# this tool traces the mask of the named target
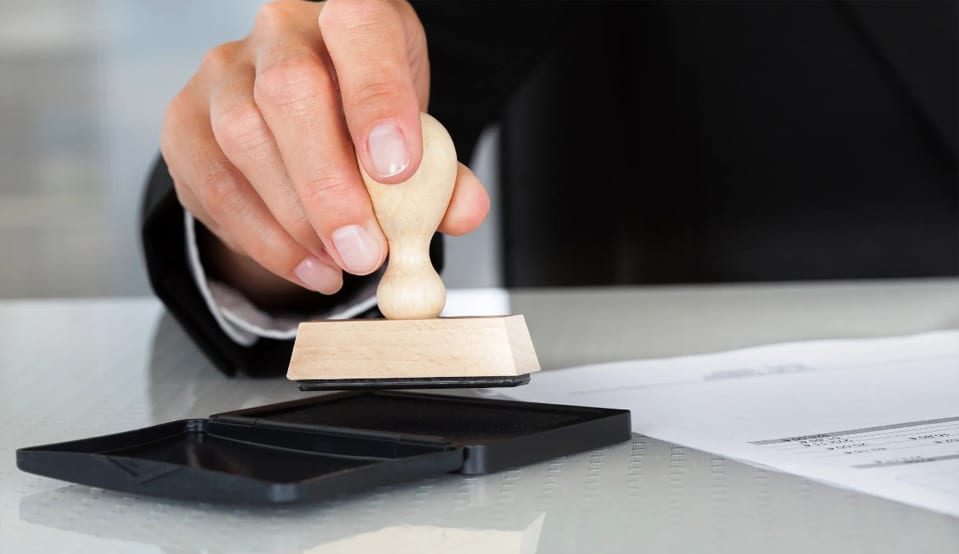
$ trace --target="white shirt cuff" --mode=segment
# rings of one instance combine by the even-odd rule
[[[228,285],[208,278],[201,261],[196,236],[196,221],[189,212],[184,211],[187,255],[192,275],[206,304],[220,327],[234,342],[249,347],[262,338],[289,340],[295,338],[298,325],[301,321],[328,319],[347,319],[363,313],[376,305],[375,291],[379,280],[373,275],[360,291],[342,305],[323,313],[305,314],[270,314],[257,307],[238,291]]]

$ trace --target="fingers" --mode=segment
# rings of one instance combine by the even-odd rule
[[[419,167],[423,149],[419,114],[426,106],[429,83],[425,36],[416,15],[406,3],[392,0],[332,0],[324,4],[293,1],[267,3],[260,11],[250,38],[214,49],[195,78],[171,106],[164,128],[164,151],[181,203],[233,249],[244,254],[277,275],[321,292],[335,291],[343,284],[340,268],[358,275],[370,274],[383,264],[388,246],[376,219],[356,161],[374,178],[388,184],[406,181]],[[469,232],[480,224],[489,210],[489,199],[476,177],[461,165],[451,202],[440,229],[452,235]]]
[[[169,167],[175,167],[178,194],[187,208],[228,244],[232,243],[260,265],[277,275],[307,288],[328,294],[335,292],[342,286],[342,276],[339,270],[318,256],[313,255],[293,239],[276,220],[244,176],[229,160],[219,147],[212,132],[206,96],[196,79],[173,100],[164,120],[161,149]]]
[[[334,68],[342,100],[342,108],[356,153],[368,174],[382,183],[397,183],[408,179],[418,167],[422,156],[422,136],[419,113],[425,106],[425,93],[417,94],[410,51],[425,51],[425,40],[415,18],[404,18],[399,10],[406,8],[383,0],[329,0],[319,15],[319,25]]]
[[[446,234],[457,236],[471,232],[480,226],[488,215],[490,204],[490,199],[485,189],[479,180],[468,167],[459,162],[457,173],[457,181],[450,202],[449,206],[439,227],[439,231]]]
[[[185,186],[181,180],[171,171],[170,172],[177,198],[181,205],[187,211],[196,219],[200,221],[210,232],[215,234],[225,246],[235,253],[243,254],[242,248],[237,244],[227,235],[222,232],[200,203],[189,187]]]
[[[223,152],[233,165],[241,172],[263,201],[273,216],[287,232],[301,245],[315,255],[321,255],[324,251],[323,243],[307,218],[285,167],[278,148],[271,132],[253,99],[254,69],[250,63],[240,63],[229,72],[227,77],[215,84],[210,94],[210,104],[212,131]]]
[[[254,88],[254,98],[275,140],[288,174],[307,218],[338,265],[353,274],[364,275],[371,273],[381,266],[386,256],[386,241],[374,217],[367,191],[359,175],[348,134],[340,117],[338,98],[330,76],[321,57],[302,43],[279,49],[269,49],[259,53]]]

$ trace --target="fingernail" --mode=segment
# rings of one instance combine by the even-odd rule
[[[347,271],[359,275],[364,275],[374,271],[381,258],[380,247],[371,234],[364,227],[357,225],[348,225],[339,228],[332,233],[332,241]]]
[[[403,132],[396,124],[389,122],[383,122],[374,127],[369,134],[368,141],[368,148],[374,171],[378,177],[385,178],[393,176],[401,172],[407,168],[410,162],[410,155]]]
[[[342,275],[338,270],[324,263],[316,257],[310,256],[299,263],[294,270],[295,276],[308,288],[315,291],[327,294],[331,294],[339,289],[342,285]]]

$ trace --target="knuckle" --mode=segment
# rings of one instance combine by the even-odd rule
[[[332,174],[325,174],[311,177],[305,184],[304,189],[304,201],[313,206],[327,204],[332,197],[333,199],[345,196],[350,184],[344,179]]]
[[[204,56],[201,62],[199,72],[204,73],[218,74],[224,71],[232,63],[236,56],[236,52],[239,44],[235,42],[229,42],[215,47],[208,51]]]
[[[328,2],[319,17],[319,26],[341,27],[348,29],[355,29],[367,25],[380,19],[386,14],[390,6],[382,0],[349,0]]]
[[[401,101],[403,94],[399,78],[392,77],[400,72],[388,67],[380,67],[373,77],[358,85],[345,96],[344,101],[348,109],[367,108],[376,106],[391,107]]]
[[[182,89],[169,102],[164,113],[162,127],[161,135],[164,136],[172,135],[177,127],[178,128],[183,121],[183,115],[186,111],[188,100],[186,90]]]
[[[269,147],[270,137],[265,123],[259,111],[253,103],[237,106],[215,115],[212,121],[213,132],[225,150],[255,153],[255,158],[260,159]]]
[[[190,110],[188,104],[189,100],[184,88],[168,104],[162,119],[160,138],[160,147],[161,153],[166,161],[171,164],[179,157],[174,155],[177,150],[177,144],[188,124],[187,114]]]
[[[202,192],[206,209],[215,219],[220,219],[221,216],[237,212],[241,202],[241,195],[237,194],[239,188],[238,179],[234,170],[224,162],[211,163],[204,176]]]
[[[261,71],[254,81],[254,96],[257,104],[266,103],[281,106],[289,106],[307,102],[327,92],[332,84],[329,76],[318,59],[312,55],[295,55],[280,61]]]
[[[289,12],[287,2],[283,2],[274,0],[261,6],[257,12],[254,19],[254,33],[273,34],[280,29],[287,25]]]

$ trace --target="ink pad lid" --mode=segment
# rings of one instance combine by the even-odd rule
[[[364,491],[383,484],[411,481],[446,473],[483,474],[531,464],[628,440],[631,436],[629,411],[408,392],[377,391],[330,394],[217,414],[205,419],[186,419],[116,434],[17,450],[17,466],[24,471],[76,483],[144,495],[213,502],[267,504],[323,499],[340,494]]]

